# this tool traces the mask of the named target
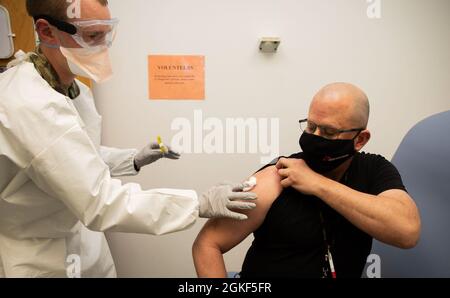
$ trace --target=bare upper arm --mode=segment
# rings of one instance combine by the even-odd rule
[[[244,212],[248,215],[248,219],[244,221],[240,221],[229,219],[212,219],[207,222],[197,237],[196,241],[196,245],[206,245],[219,247],[222,253],[227,252],[246,238],[250,234],[256,230],[263,223],[264,219],[272,204],[282,191],[281,179],[274,165],[269,167],[254,175],[257,179],[257,185],[252,191],[259,195],[256,202],[257,206],[255,209]]]
[[[387,198],[394,200],[403,205],[407,212],[412,215],[415,216],[419,217],[418,213],[418,209],[417,206],[414,201],[411,197],[406,191],[399,189],[391,189],[386,191],[385,191],[378,195],[378,197],[382,197]]]

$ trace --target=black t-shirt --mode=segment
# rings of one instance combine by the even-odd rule
[[[360,277],[365,266],[367,257],[370,253],[372,245],[372,237],[360,230],[331,208],[316,197],[304,195],[292,188],[286,188],[274,202],[260,228],[254,232],[255,239],[247,253],[241,273],[241,277],[323,277],[323,268],[327,265],[325,259],[326,246],[322,230],[324,225],[330,244],[337,277]],[[344,177],[340,182],[355,190],[368,194],[377,195],[387,190],[394,189],[406,190],[399,173],[394,165],[378,154],[357,153]],[[302,158],[302,152],[291,156],[290,158]],[[320,218],[321,211],[325,220],[323,225]]]

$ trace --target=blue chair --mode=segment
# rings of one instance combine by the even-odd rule
[[[230,278],[240,278],[240,272],[227,272],[227,277]]]
[[[402,142],[393,159],[394,164],[400,172],[408,192],[414,199],[421,213],[422,225],[422,233],[418,246],[410,250],[402,250],[374,241],[373,252],[381,257],[381,277],[450,277],[450,110],[433,116],[421,122],[411,129]]]

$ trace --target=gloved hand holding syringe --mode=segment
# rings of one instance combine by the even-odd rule
[[[199,216],[204,218],[221,217],[226,217],[241,220],[247,219],[247,215],[235,211],[238,210],[250,210],[256,207],[255,201],[258,196],[254,193],[250,192],[256,185],[256,177],[251,177],[248,181],[239,184],[223,183],[213,187],[198,197],[199,203]],[[180,155],[169,147],[163,143],[161,136],[157,136],[157,142],[153,142],[138,153],[135,158],[135,162],[137,169],[154,162],[163,157],[171,159],[179,159]]]
[[[176,160],[180,158],[180,154],[172,149],[168,146],[163,143],[161,136],[158,136],[156,142],[152,142],[137,153],[134,159],[134,162],[138,170],[145,166],[157,161],[162,158],[166,158]]]

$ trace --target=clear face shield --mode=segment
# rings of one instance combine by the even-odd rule
[[[61,31],[68,33],[80,47],[85,48],[105,47],[110,48],[115,38],[119,20],[115,18],[107,20],[91,20],[69,21],[67,22],[58,20],[46,15],[35,16],[35,20],[44,19]]]
[[[81,47],[86,48],[101,46],[111,47],[116,35],[117,26],[120,20],[117,19],[113,19],[109,20],[99,20],[77,21],[70,23],[77,28],[77,33],[72,36],[74,39]]]
[[[112,67],[110,62],[108,49],[112,44],[114,40],[119,19],[99,20],[60,21],[46,15],[35,16],[35,20],[44,19],[60,31],[69,34],[79,47],[75,46],[66,47],[62,45],[57,46],[60,50],[62,55],[67,59],[68,67],[73,74],[90,78],[99,83],[103,82],[111,78],[112,74]],[[45,45],[47,46],[54,47],[51,45]]]

